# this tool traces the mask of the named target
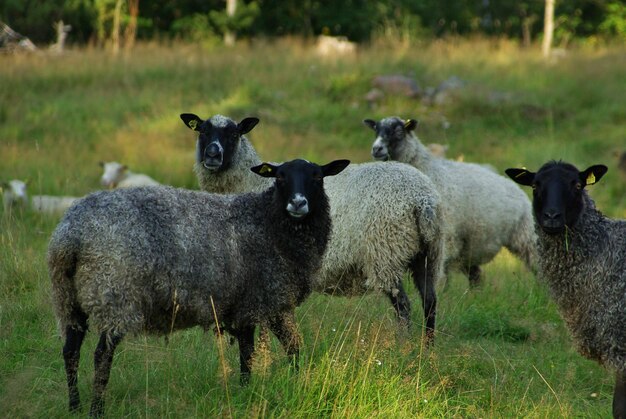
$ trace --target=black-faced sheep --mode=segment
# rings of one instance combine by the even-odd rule
[[[95,363],[94,393],[90,414],[97,417],[103,413],[103,394],[108,381],[114,350],[125,335],[140,333],[167,334],[174,330],[198,326],[206,329],[215,324],[235,337],[239,343],[242,382],[249,376],[255,326],[259,324],[273,332],[297,365],[299,339],[294,320],[294,310],[311,291],[314,276],[318,273],[331,231],[328,200],[323,187],[323,177],[337,174],[347,166],[348,160],[338,160],[321,167],[303,160],[296,160],[280,165],[262,164],[251,169],[260,176],[276,179],[275,184],[263,192],[224,196],[162,186],[130,188],[96,192],[86,197],[70,208],[52,235],[48,250],[48,261],[55,309],[65,340],[63,351],[69,391],[69,409],[79,409],[77,374],[81,344],[88,327],[101,336],[94,355]]]
[[[522,169],[509,169],[505,171],[516,183],[533,187],[533,209],[538,238],[538,263],[540,276],[546,280],[552,295],[580,353],[586,357],[599,362],[617,373],[613,402],[613,415],[617,418],[626,418],[626,221],[609,219],[596,209],[594,202],[587,194],[585,187],[598,182],[607,171],[607,166],[595,165],[581,172],[571,164],[551,161],[542,166],[537,173]]]
[[[161,184],[146,174],[135,173],[129,170],[127,165],[125,165],[114,161],[112,162],[99,162],[99,164],[104,170],[100,181],[102,186],[109,189],[116,188],[134,187],[141,186],[153,186]]]
[[[436,304],[435,284],[443,273],[443,222],[440,212],[440,199],[431,181],[416,169],[401,163],[367,163],[351,165],[338,176],[328,179],[326,189],[330,202],[333,230],[320,274],[313,290],[333,295],[360,295],[369,291],[382,291],[387,295],[402,323],[409,323],[410,302],[402,286],[403,275],[409,270],[420,293],[424,310],[426,343],[431,342],[434,335]],[[257,118],[245,118],[239,123],[218,114],[205,121],[193,114],[182,114],[181,118],[186,125],[198,133],[195,169],[201,188],[207,191],[223,193],[256,190],[267,187],[267,179],[252,177],[246,167],[259,164],[260,158],[245,135],[259,122]]]
[[[423,145],[413,132],[417,125],[415,120],[404,121],[397,117],[389,117],[377,122],[370,119],[364,120],[365,125],[373,129],[377,135],[372,147],[372,156],[377,160],[395,160],[409,164],[417,168],[432,180],[441,196],[450,233],[446,245],[446,274],[453,268],[459,269],[468,276],[471,286],[480,283],[481,273],[480,266],[492,260],[504,245],[530,268],[534,269],[536,238],[534,230],[530,202],[522,190],[511,181],[478,164],[466,163],[437,158]]]

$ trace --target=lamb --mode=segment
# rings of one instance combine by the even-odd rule
[[[402,286],[403,275],[409,269],[421,296],[425,322],[425,344],[432,344],[435,328],[436,306],[435,284],[443,274],[443,237],[445,225],[440,209],[439,196],[430,180],[416,169],[400,163],[368,163],[357,165],[351,165],[340,175],[327,180],[326,189],[330,202],[333,230],[321,271],[314,286],[315,291],[333,295],[361,295],[369,291],[382,291],[390,300],[401,324],[409,325],[410,302]],[[260,158],[245,135],[260,121],[256,118],[246,118],[238,123],[224,116],[216,115],[205,121],[193,114],[182,114],[181,118],[186,125],[198,133],[196,162],[194,168],[202,189],[211,192],[227,193],[233,191],[258,190],[267,186],[265,179],[253,179],[246,168],[259,162]]]
[[[79,198],[75,197],[67,196],[35,195],[29,199],[27,189],[27,182],[15,179],[8,182],[3,183],[3,202],[5,214],[13,208],[20,208],[25,209],[29,208],[36,212],[54,215],[62,214]]]
[[[155,186],[161,184],[147,175],[143,174],[135,173],[129,170],[127,165],[124,165],[114,161],[112,162],[99,162],[99,164],[104,170],[103,174],[101,177],[101,185],[107,188],[121,188],[141,186]]]
[[[445,159],[435,158],[413,133],[417,125],[416,121],[411,119],[404,121],[397,117],[389,117],[377,122],[366,118],[363,123],[377,133],[372,148],[372,156],[377,160],[395,160],[409,164],[420,170],[432,180],[442,197],[451,233],[447,237],[445,270],[447,276],[452,269],[458,269],[468,277],[471,286],[477,286],[481,280],[481,265],[491,261],[500,250],[504,246],[521,259],[530,270],[535,271],[536,235],[534,231],[530,201],[522,190],[509,180],[477,164],[457,162]]]
[[[313,277],[319,270],[331,231],[328,199],[324,191],[323,178],[340,172],[349,164],[348,160],[336,160],[322,167],[299,159],[281,165],[263,164],[253,167],[254,173],[267,178],[276,178],[276,182],[263,192],[224,196],[163,186],[131,188],[96,192],[77,202],[66,214],[53,233],[48,250],[48,266],[51,279],[55,311],[65,338],[63,353],[68,382],[70,411],[78,410],[80,404],[77,383],[80,348],[88,326],[101,335],[94,355],[95,363],[94,394],[89,415],[102,416],[104,407],[103,395],[108,381],[114,351],[125,335],[139,333],[166,334],[178,329],[200,326],[206,329],[213,325],[235,337],[239,343],[241,379],[244,384],[249,378],[255,326],[260,324],[274,333],[297,366],[299,339],[294,320],[294,310],[311,292]]]
[[[583,356],[597,361],[617,373],[613,401],[613,417],[626,419],[626,220],[615,220],[605,217],[596,207],[584,187],[597,183],[609,169],[603,165],[594,165],[581,172],[570,163],[551,161],[542,166],[537,173],[524,169],[507,168],[506,173],[517,183],[533,188],[533,208],[538,238],[538,262],[540,275],[546,282],[578,350]]]

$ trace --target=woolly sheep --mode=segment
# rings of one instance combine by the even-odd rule
[[[535,265],[536,241],[529,199],[519,187],[509,180],[477,164],[457,162],[445,159],[435,158],[413,133],[417,125],[416,121],[411,119],[404,121],[397,117],[388,117],[378,122],[368,119],[362,121],[376,132],[376,138],[372,147],[372,156],[377,160],[395,160],[409,164],[417,168],[432,180],[441,195],[450,232],[447,236],[446,251],[446,275],[453,269],[459,269],[467,275],[472,286],[479,284],[481,277],[481,265],[491,261],[504,245],[533,271]]]
[[[101,335],[94,355],[95,363],[94,394],[89,414],[99,417],[103,412],[103,394],[108,381],[114,350],[125,335],[138,333],[167,334],[174,330],[200,326],[206,329],[215,324],[235,337],[239,343],[242,383],[249,378],[255,326],[261,324],[273,332],[297,365],[299,340],[294,321],[294,310],[311,291],[312,279],[319,269],[331,230],[328,200],[323,187],[323,177],[335,175],[345,168],[350,161],[338,160],[321,167],[303,160],[295,160],[278,166],[265,163],[251,169],[258,175],[278,180],[264,192],[225,196],[162,186],[131,188],[96,192],[81,200],[68,211],[52,235],[48,250],[48,260],[55,310],[66,341],[63,350],[69,391],[69,407],[71,411],[79,409],[77,374],[81,345],[88,327]]]
[[[3,183],[3,202],[5,214],[12,208],[20,208],[24,209],[29,208],[36,212],[55,215],[64,213],[78,198],[77,197],[63,196],[39,195],[33,195],[29,200],[27,189],[27,182],[15,179],[8,182]]]
[[[338,176],[327,180],[326,189],[330,202],[333,230],[320,275],[313,290],[334,295],[360,295],[368,291],[381,291],[388,296],[401,323],[409,324],[410,302],[402,286],[402,277],[409,269],[422,298],[426,330],[425,341],[431,343],[434,335],[436,304],[435,285],[443,271],[443,229],[438,195],[431,181],[417,170],[407,165],[396,163],[368,163],[357,165],[351,165]],[[188,127],[198,132],[195,171],[202,189],[211,192],[227,193],[233,191],[258,190],[267,187],[266,179],[250,177],[247,167],[258,164],[260,160],[252,145],[245,136],[258,122],[258,118],[246,118],[238,123],[224,116],[216,115],[205,121],[193,114],[182,114],[181,118]]]
[[[533,187],[533,207],[538,239],[538,262],[540,275],[547,283],[552,295],[580,353],[587,358],[597,361],[616,372],[616,380],[613,402],[613,415],[617,418],[626,418],[626,221],[607,218],[598,210],[584,188],[599,181],[608,169],[603,165],[594,165],[581,172],[574,166],[568,163],[551,161],[543,165],[537,173],[522,169],[509,169],[505,171],[516,183]]]
[[[153,186],[160,185],[160,183],[148,176],[144,174],[135,173],[129,170],[127,165],[124,165],[114,161],[112,162],[99,162],[99,164],[104,170],[104,171],[101,177],[101,185],[107,188],[121,188],[143,186]]]

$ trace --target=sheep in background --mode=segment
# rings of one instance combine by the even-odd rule
[[[5,214],[13,208],[19,208],[26,209],[29,205],[29,201],[26,182],[14,179],[7,182],[2,182],[3,204]]]
[[[80,407],[77,378],[81,345],[88,327],[101,335],[94,355],[95,375],[90,416],[102,416],[104,407],[103,396],[109,377],[114,351],[125,335],[142,333],[167,334],[175,330],[198,326],[208,329],[212,324],[234,336],[239,342],[241,378],[245,384],[249,376],[256,324],[261,324],[273,332],[296,364],[300,339],[295,326],[295,309],[311,292],[313,278],[319,270],[331,231],[328,199],[324,191],[323,177],[337,175],[350,161],[338,160],[321,167],[303,160],[295,160],[278,166],[265,163],[251,169],[260,176],[278,179],[264,192],[225,196],[162,186],[130,188],[96,192],[82,199],[68,211],[53,233],[48,249],[48,266],[51,279],[55,311],[65,338],[63,353],[68,383],[70,412]]]
[[[410,269],[415,284],[421,294],[426,330],[426,343],[430,343],[434,335],[436,308],[435,284],[443,274],[443,240],[445,224],[442,218],[439,196],[430,180],[416,169],[401,163],[366,163],[347,167],[339,176],[328,179],[326,189],[330,202],[333,231],[318,281],[314,285],[314,290],[333,295],[361,295],[369,291],[381,291],[388,296],[401,323],[408,324],[410,316],[410,302],[402,286],[403,274]],[[267,180],[251,176],[247,167],[258,164],[261,160],[245,135],[260,121],[256,118],[246,118],[238,123],[224,116],[216,115],[205,121],[193,114],[182,114],[181,118],[186,125],[198,133],[196,145],[197,155],[194,168],[202,189],[211,192],[227,193],[233,191],[259,190],[267,187]]]
[[[538,238],[538,263],[540,276],[547,282],[552,295],[580,353],[587,358],[595,360],[617,373],[613,402],[613,414],[615,418],[626,418],[626,221],[607,218],[598,210],[584,188],[599,181],[608,169],[603,165],[595,165],[581,172],[569,163],[551,161],[543,165],[537,173],[522,169],[507,169],[506,174],[517,183],[533,187],[533,206]]]
[[[448,145],[444,145],[437,143],[430,143],[426,145],[426,146],[431,153],[434,157],[442,158],[446,158],[446,153],[449,148],[449,146]]]
[[[437,158],[420,142],[413,132],[417,125],[415,120],[404,121],[397,117],[389,117],[377,122],[367,118],[363,122],[377,133],[372,148],[372,156],[377,160],[395,160],[409,164],[417,168],[431,179],[441,195],[451,232],[446,245],[446,274],[453,268],[459,269],[468,276],[471,285],[478,285],[482,276],[480,266],[492,260],[504,245],[533,271],[535,264],[536,242],[530,202],[524,192],[511,181],[478,164],[466,163]]]
[[[99,162],[99,164],[104,170],[103,174],[101,177],[101,185],[109,189],[116,188],[121,188],[143,186],[153,186],[160,185],[160,183],[148,176],[144,174],[135,173],[129,170],[127,165],[124,165],[114,161],[112,162]]]
[[[3,183],[3,201],[5,214],[12,208],[30,209],[36,212],[53,215],[63,214],[78,198],[67,196],[35,195],[29,198],[27,190],[27,183],[19,180],[13,180]]]

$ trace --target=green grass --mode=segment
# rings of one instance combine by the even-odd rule
[[[574,51],[559,63],[543,63],[537,51],[521,50],[507,43],[479,41],[393,47],[379,43],[362,49],[356,57],[321,62],[299,39],[274,43],[258,42],[233,49],[205,49],[192,45],[141,45],[132,56],[113,58],[93,50],[72,51],[64,56],[0,56],[0,179],[30,179],[30,193],[82,195],[99,188],[100,160],[117,160],[164,183],[196,189],[192,170],[195,136],[177,117],[184,111],[207,117],[218,112],[239,119],[253,114],[262,120],[249,136],[264,159],[276,161],[304,157],[321,163],[336,157],[368,162],[373,135],[360,120],[394,115],[419,119],[418,133],[423,141],[450,144],[449,156],[463,155],[466,161],[489,162],[499,170],[522,165],[534,170],[550,158],[570,160],[581,168],[597,163],[609,165],[609,173],[591,191],[599,206],[608,215],[626,218],[626,183],[617,173],[614,151],[624,147],[626,53],[622,50]],[[251,384],[243,389],[238,383],[238,350],[227,341],[196,329],[174,334],[168,339],[141,336],[126,338],[115,357],[105,407],[109,417],[561,417],[609,417],[613,378],[599,366],[577,354],[544,285],[505,251],[485,268],[484,286],[469,291],[467,280],[456,273],[439,292],[437,345],[425,350],[419,340],[422,315],[417,292],[407,280],[407,288],[414,305],[412,332],[398,332],[388,299],[377,294],[351,299],[314,295],[296,311],[304,341],[300,372],[294,373],[276,341],[258,355]],[[50,303],[50,288],[45,265],[46,242],[58,219],[20,211],[0,216],[0,405],[5,417],[66,417],[67,396],[60,341]],[[413,99],[388,97],[372,108],[363,99],[375,75],[412,73],[422,85],[434,85],[455,74],[467,83],[447,104],[431,107]],[[85,413],[91,394],[95,337],[89,333],[82,352],[79,382]],[[510,100],[493,103],[493,92],[505,93]],[[441,127],[442,114],[452,124],[448,130]]]

